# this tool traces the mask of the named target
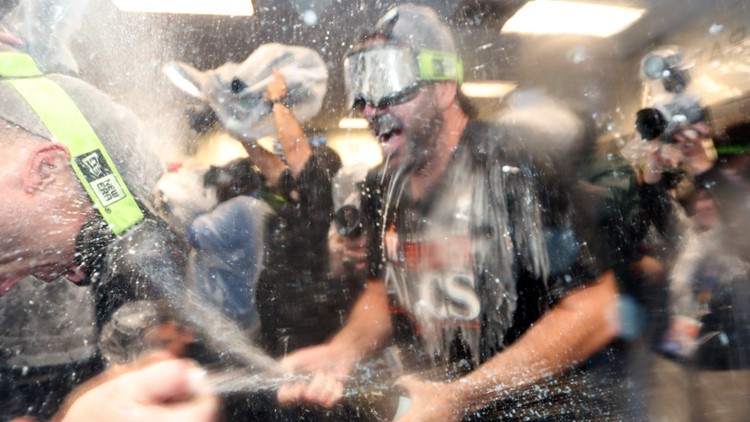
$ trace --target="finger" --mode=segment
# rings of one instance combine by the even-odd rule
[[[322,403],[325,398],[327,394],[326,390],[327,386],[327,376],[321,373],[316,373],[304,391],[303,398],[309,401]]]
[[[281,386],[277,392],[277,401],[282,405],[287,405],[299,401],[303,395],[305,389],[308,384],[301,382],[292,382]]]
[[[343,384],[330,375],[318,374],[308,386],[304,393],[303,398],[308,401],[318,403],[324,407],[331,408],[337,404],[343,396]]]
[[[340,402],[344,395],[344,387],[343,383],[332,378],[330,380],[330,384],[327,390],[329,395],[321,402],[323,406],[330,409],[336,405]]]

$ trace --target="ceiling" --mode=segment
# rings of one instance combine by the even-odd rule
[[[177,136],[169,128],[179,126],[183,110],[193,101],[169,84],[159,69],[169,60],[185,61],[200,69],[212,69],[228,61],[241,62],[262,43],[274,42],[306,46],[318,51],[326,62],[329,70],[329,86],[323,109],[309,126],[319,130],[336,126],[339,119],[347,114],[343,101],[343,84],[340,72],[342,58],[355,38],[392,6],[402,2],[390,0],[254,0],[256,14],[251,17],[233,17],[137,14],[120,12],[107,0],[66,0],[86,3],[83,27],[72,36],[72,46],[80,65],[82,77],[92,81],[140,113],[143,118],[168,136]],[[608,39],[562,36],[532,37],[499,34],[502,24],[524,4],[526,0],[422,0],[415,3],[431,6],[451,24],[462,53],[467,80],[511,80],[527,84],[544,84],[557,94],[585,99],[596,110],[620,108],[621,95],[608,95],[609,91],[634,92],[638,80],[633,66],[644,50],[717,7],[732,7],[741,0],[602,0],[594,3],[642,7],[648,10],[644,17],[622,33]]]

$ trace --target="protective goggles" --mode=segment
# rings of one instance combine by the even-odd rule
[[[378,107],[402,103],[413,98],[422,82],[451,80],[462,83],[462,63],[455,55],[429,50],[423,50],[416,54],[411,49],[395,46],[378,46],[353,52],[347,55],[344,62],[344,74],[347,96],[347,104],[351,107],[363,107],[366,102]]]

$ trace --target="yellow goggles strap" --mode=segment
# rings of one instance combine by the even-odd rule
[[[0,57],[0,76],[20,94],[39,117],[55,140],[68,148],[72,157],[71,166],[97,209],[117,236],[145,218],[143,213],[125,184],[109,155],[91,126],[70,97],[59,85],[44,76],[39,70],[31,57],[20,53],[3,53]]]
[[[418,52],[417,59],[420,79],[428,81],[438,81],[453,80],[461,84],[463,80],[463,66],[461,60],[456,56],[451,54],[425,49]]]

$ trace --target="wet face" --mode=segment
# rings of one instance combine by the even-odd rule
[[[378,140],[387,164],[387,171],[415,171],[425,167],[429,162],[432,154],[437,146],[437,135],[443,125],[443,115],[436,100],[435,89],[436,84],[430,83],[424,83],[417,88],[416,92],[405,96],[402,101],[381,106],[376,106],[369,102],[365,103],[363,111],[363,117],[368,120],[369,126]],[[387,45],[387,41],[379,37],[368,39],[363,48],[375,48]]]
[[[375,107],[371,104],[366,104],[363,113],[380,144],[387,164],[387,171],[418,171],[428,165],[431,156],[437,147],[437,136],[443,124],[443,115],[435,100],[433,85],[427,84],[419,88],[416,96],[408,101],[400,104],[380,107]]]
[[[28,275],[33,275],[45,281],[50,281],[68,273],[72,267],[76,236],[85,221],[93,215],[94,209],[69,165],[70,157],[66,148],[60,145],[35,136],[21,129],[4,125],[0,129],[0,141],[3,151],[0,161],[0,240],[0,295],[4,294],[18,281]]]

